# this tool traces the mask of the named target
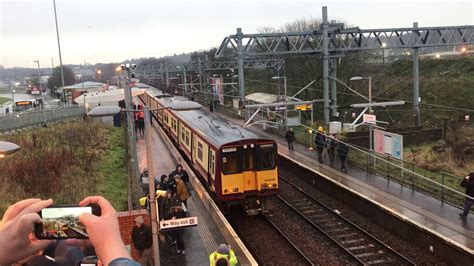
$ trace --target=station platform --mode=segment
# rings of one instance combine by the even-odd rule
[[[184,238],[186,254],[178,254],[176,248],[167,237],[167,233],[162,233],[163,237],[160,240],[160,255],[161,265],[209,265],[209,255],[217,249],[218,245],[223,243],[231,246],[235,253],[239,261],[240,265],[256,265],[255,261],[250,253],[239,238],[200,183],[185,161],[182,160],[178,153],[172,146],[170,141],[155,121],[153,121],[152,140],[151,144],[154,155],[154,169],[159,178],[162,174],[168,174],[175,170],[177,164],[182,164],[184,169],[188,172],[192,186],[191,197],[187,200],[189,216],[197,217],[199,224],[195,227],[191,227],[184,230]],[[143,135],[138,135],[137,142],[137,149],[140,174],[147,166],[147,156],[145,139]]]
[[[460,209],[448,204],[442,204],[440,200],[434,198],[403,186],[395,182],[390,182],[383,177],[371,174],[359,168],[348,166],[348,174],[340,172],[340,164],[337,159],[335,164],[331,166],[328,157],[321,165],[317,159],[316,150],[311,150],[299,143],[294,143],[294,153],[289,152],[286,140],[278,135],[264,131],[261,127],[254,126],[248,129],[261,136],[275,140],[278,144],[278,153],[285,158],[311,170],[347,189],[374,203],[405,222],[409,222],[429,233],[436,236],[465,253],[472,256],[472,266],[474,262],[474,215],[472,211],[464,222],[459,216]],[[243,126],[244,121],[226,116],[223,118]]]

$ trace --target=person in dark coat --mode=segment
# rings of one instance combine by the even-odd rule
[[[466,195],[468,196],[465,201],[463,213],[459,214],[462,219],[466,219],[472,205],[473,205],[474,201],[474,172],[472,172],[464,178],[460,185],[466,188]]]
[[[161,175],[160,179],[157,185],[156,186],[156,190],[166,190],[164,191],[168,190],[167,175]]]
[[[135,220],[136,224],[132,231],[132,241],[134,245],[138,252],[138,257],[139,255],[138,262],[142,265],[146,266],[152,263],[151,259],[152,253],[152,232],[149,226],[144,224],[144,220],[142,216],[138,216]]]
[[[294,151],[293,144],[293,143],[295,140],[295,134],[292,128],[289,128],[285,135],[285,139],[287,140],[288,146],[289,151],[292,152]]]
[[[176,241],[177,249],[177,253],[180,254],[185,254],[185,245],[183,237],[184,231],[184,229],[179,229],[169,232],[172,234],[172,238]],[[183,209],[181,205],[179,206],[175,206],[171,207],[171,220],[176,219],[185,218],[186,214]]]
[[[179,175],[183,181],[187,184],[189,183],[189,177],[188,173],[184,170],[182,165],[180,164],[179,164],[176,166],[176,170],[171,173],[170,176],[175,177],[173,176]]]
[[[315,140],[316,148],[317,150],[319,163],[323,163],[323,162],[322,158],[323,154],[324,147],[326,143],[325,133],[324,135],[323,127],[320,126],[316,134]]]
[[[337,147],[337,138],[336,134],[332,134],[332,135],[328,137],[327,142],[327,149],[328,155],[330,159],[331,165],[334,161],[335,157],[335,151]]]
[[[341,164],[341,171],[344,171],[342,172],[347,173],[347,169],[346,160],[349,150],[349,147],[341,140],[337,142],[337,150],[338,156],[340,160]]]

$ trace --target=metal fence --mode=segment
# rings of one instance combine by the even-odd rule
[[[349,160],[352,164],[369,172],[377,175],[386,178],[387,182],[391,181],[396,182],[405,187],[407,187],[440,200],[442,204],[447,203],[457,207],[462,208],[466,197],[464,190],[460,185],[463,178],[443,172],[432,171],[419,167],[413,162],[404,161],[388,156],[383,156],[373,153],[360,147],[352,146],[350,150]]]
[[[75,106],[69,107],[46,110],[44,112],[36,110],[26,111],[28,112],[14,113],[0,118],[0,134],[4,133],[18,130],[29,127],[41,125],[45,120],[47,124],[48,123],[64,119],[83,116],[85,113],[84,107]]]

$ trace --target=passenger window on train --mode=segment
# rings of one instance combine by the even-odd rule
[[[185,141],[188,146],[190,143],[190,132],[186,130],[186,134],[185,138],[186,136],[186,141]]]
[[[198,158],[201,162],[203,159],[203,147],[202,143],[198,142],[198,148],[197,155],[198,153]]]

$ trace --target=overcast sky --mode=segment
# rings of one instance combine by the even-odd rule
[[[474,10],[473,1],[451,1],[437,2],[412,0],[386,1],[327,1],[237,0],[203,1],[161,0],[56,0],[63,64],[96,63],[119,62],[126,59],[145,57],[158,57],[211,48],[220,44],[225,36],[235,33],[237,27],[241,27],[244,33],[256,33],[257,28],[264,26],[278,27],[299,18],[320,18],[322,5],[328,6],[329,19],[342,20],[361,28],[411,27],[414,21],[418,21],[420,27],[433,26],[474,25]],[[7,67],[35,67],[33,60],[39,60],[43,66],[51,66],[51,57],[58,66],[59,60],[52,0],[0,0],[0,29],[0,65]]]

